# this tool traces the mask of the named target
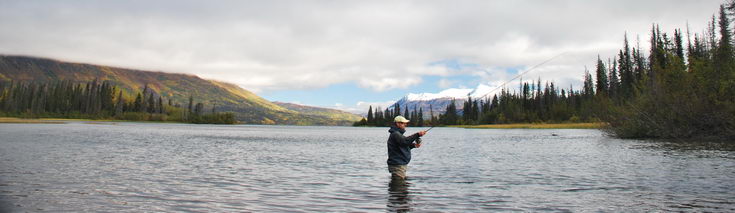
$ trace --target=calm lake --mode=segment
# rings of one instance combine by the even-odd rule
[[[657,141],[620,140],[611,138],[596,130],[476,130],[452,128],[435,128],[424,137],[424,146],[414,150],[406,184],[391,183],[386,164],[387,128],[269,126],[82,122],[65,124],[0,124],[0,204],[4,211],[21,212],[100,211],[104,212],[181,211],[203,212],[276,211],[362,212],[367,211],[429,211],[452,212],[481,211],[604,211],[608,212],[651,211],[700,211],[735,212],[735,148],[715,143],[691,143],[686,145]],[[408,127],[407,135],[425,129]]]

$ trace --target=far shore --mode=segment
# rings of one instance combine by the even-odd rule
[[[60,118],[30,118],[8,117],[0,117],[0,123],[34,124],[64,124],[70,122],[82,122],[92,124],[108,124],[118,122],[155,123],[161,123],[184,124],[190,124],[190,123],[174,121],[159,121],[137,120],[125,120],[103,119],[82,119]]]
[[[475,125],[453,125],[449,127],[465,128],[474,129],[598,129],[606,126],[606,124],[601,122],[596,123],[540,123],[529,123],[507,124],[497,124]]]
[[[605,127],[607,124],[600,122],[595,123],[527,123],[505,124],[495,124],[473,125],[451,125],[447,127],[475,129],[599,129]],[[148,121],[113,120],[80,119],[54,118],[29,118],[7,117],[0,117],[0,123],[10,123],[33,124],[62,124],[70,122],[88,122],[92,123],[97,122],[143,122],[166,123],[180,123],[178,122]]]
[[[119,120],[105,120],[83,119],[78,119],[56,118],[29,118],[7,117],[0,117],[0,123],[28,123],[30,124],[34,123],[47,124],[63,124],[69,122],[126,122],[131,122],[133,121]]]

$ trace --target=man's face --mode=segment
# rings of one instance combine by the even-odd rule
[[[397,121],[396,126],[401,129],[405,129],[407,127],[408,123],[404,123],[398,122]]]

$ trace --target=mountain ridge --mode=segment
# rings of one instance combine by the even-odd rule
[[[387,108],[392,110],[396,104],[400,106],[402,112],[407,108],[411,111],[421,109],[423,110],[425,119],[430,118],[430,115],[426,112],[433,112],[434,116],[445,113],[448,105],[454,100],[458,113],[462,114],[463,110],[463,105],[468,99],[468,97],[474,99],[492,99],[491,94],[497,89],[484,84],[479,84],[476,88],[472,89],[466,88],[452,88],[446,89],[437,93],[409,93]]]
[[[45,82],[57,80],[67,80],[75,82],[88,82],[96,80],[102,81],[107,80],[112,82],[129,96],[147,86],[156,94],[182,104],[187,103],[189,97],[193,96],[196,102],[202,102],[208,107],[216,106],[217,111],[228,111],[235,112],[236,119],[242,122],[252,124],[320,125],[349,125],[361,117],[350,113],[331,111],[320,113],[303,113],[282,107],[236,85],[220,81],[204,79],[192,74],[161,72],[163,71],[150,71],[74,62],[66,62],[54,59],[26,56],[0,55],[0,81],[38,81]],[[341,120],[332,120],[337,117],[345,119]],[[329,115],[335,113],[340,115]]]

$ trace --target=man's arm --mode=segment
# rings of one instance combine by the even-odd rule
[[[422,136],[426,134],[426,131],[420,131],[410,136],[406,137],[406,141],[409,141],[407,142],[412,143]]]
[[[413,135],[408,137],[406,137],[399,133],[395,132],[391,134],[391,136],[394,142],[398,144],[400,146],[406,146],[412,148],[414,148],[414,146],[413,142],[415,139],[416,138],[412,139]]]
[[[419,133],[414,133],[416,134],[413,134],[405,138],[405,139],[408,143],[412,143],[417,140],[420,136],[419,137]]]
[[[406,143],[408,143],[410,148],[418,148],[422,145],[414,143],[417,140],[426,133],[425,131],[421,131],[407,137],[405,137]]]

